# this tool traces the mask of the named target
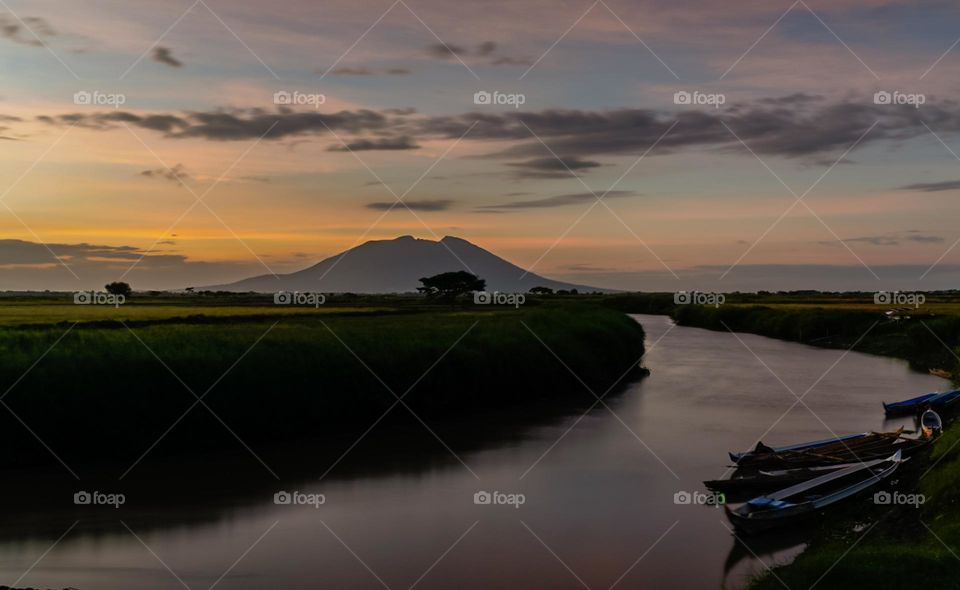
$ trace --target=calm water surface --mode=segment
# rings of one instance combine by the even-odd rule
[[[787,443],[873,429],[889,429],[905,422],[884,422],[880,402],[944,388],[944,380],[910,371],[904,362],[853,353],[819,349],[750,335],[738,335],[674,326],[663,316],[636,316],[646,329],[649,351],[644,361],[653,374],[610,398],[608,406],[542,423],[477,425],[439,435],[452,451],[414,422],[422,441],[372,434],[320,480],[351,440],[260,455],[281,481],[249,454],[208,458],[203,469],[148,457],[120,483],[117,479],[126,466],[80,473],[80,483],[65,473],[19,475],[8,483],[0,528],[0,585],[111,590],[218,587],[223,589],[390,588],[738,588],[763,566],[750,551],[769,563],[791,559],[803,546],[803,532],[752,542],[749,551],[736,544],[718,508],[674,504],[675,492],[703,490],[701,480],[724,476],[727,450],[746,450],[761,436],[769,444]],[[125,490],[128,502],[120,508],[73,507],[72,493],[81,490]],[[322,507],[275,505],[272,494],[280,489],[325,495]],[[477,491],[524,494],[523,506],[473,504]],[[785,385],[801,396],[814,384],[801,405]]]

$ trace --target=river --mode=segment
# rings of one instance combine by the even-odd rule
[[[296,446],[256,457],[244,452],[183,460],[147,459],[120,482],[119,470],[106,466],[76,483],[68,474],[22,473],[7,484],[0,535],[0,584],[88,590],[223,589],[390,588],[484,589],[739,588],[766,565],[790,559],[803,548],[803,530],[752,542],[747,549],[734,541],[721,509],[674,502],[677,492],[703,491],[702,481],[725,475],[728,451],[751,448],[759,437],[773,445],[912,424],[911,420],[885,422],[880,403],[945,388],[945,380],[910,371],[905,362],[757,337],[676,326],[663,316],[636,316],[647,331],[649,377],[628,385],[591,411],[517,425],[507,420],[432,433],[412,419],[417,437],[404,430],[373,433],[351,450],[349,441]],[[125,493],[123,506],[75,506],[70,498],[78,491]],[[290,504],[275,504],[275,492],[297,492]]]

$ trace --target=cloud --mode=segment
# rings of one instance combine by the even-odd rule
[[[339,67],[330,72],[335,75],[344,76],[375,76],[379,73],[390,75],[410,75],[411,69],[395,67],[382,70],[375,70],[364,67]]]
[[[192,179],[191,175],[187,172],[183,164],[178,163],[174,166],[169,168],[160,168],[141,171],[139,175],[150,178],[162,178],[183,185],[188,181]]]
[[[393,209],[398,210],[403,210],[408,208],[413,211],[420,211],[431,212],[448,210],[455,201],[442,199],[443,200],[428,200],[396,202],[375,202],[366,204],[365,207],[374,210],[385,211]]]
[[[925,244],[936,243],[941,243],[945,241],[944,237],[922,233],[918,230],[910,230],[900,234],[896,234],[865,236],[832,241],[821,241],[820,244],[825,245],[836,245],[842,243],[862,243],[877,246],[898,246],[905,241]]]
[[[905,237],[905,239],[916,242],[921,243],[941,243],[945,241],[944,237],[939,236],[929,235],[909,235]]]
[[[116,246],[85,243],[40,243],[14,239],[1,239],[0,244],[0,281],[6,290],[45,290],[73,291],[81,289],[102,289],[104,284],[118,280],[125,280],[138,289],[182,288],[191,284],[208,284],[212,282],[229,282],[263,271],[258,262],[210,262],[189,260],[186,256],[125,245]],[[283,268],[277,267],[278,272],[300,266],[290,265]],[[132,266],[133,270],[123,276]],[[73,273],[67,270],[64,265],[68,266]]]
[[[178,68],[183,66],[183,62],[173,57],[171,49],[163,46],[158,46],[153,49],[151,56],[154,61],[172,67]]]
[[[545,198],[482,206],[476,209],[483,211],[502,211],[506,210],[551,208],[584,203],[595,201],[597,197],[590,193],[574,193],[572,194],[563,194]],[[621,198],[637,196],[640,194],[633,191],[610,191],[602,198]]]
[[[0,15],[0,37],[18,44],[44,48],[46,39],[57,35],[56,31],[51,27],[47,21],[39,17],[25,17],[21,19],[6,15]]]
[[[602,111],[550,110],[531,112],[474,113],[432,117],[422,122],[423,131],[454,139],[461,136],[478,118],[481,122],[467,137],[472,140],[515,140],[515,144],[492,155],[503,157],[543,156],[544,148],[540,142],[530,137],[531,129],[555,151],[570,156],[592,157],[642,153],[659,140],[658,153],[686,148],[717,148],[736,153],[748,154],[737,136],[754,152],[792,158],[821,158],[827,154],[838,155],[860,140],[859,147],[882,141],[899,142],[929,133],[914,108],[903,105],[876,105],[871,102],[829,102],[820,97],[792,95],[775,102],[768,100],[734,104],[727,109],[666,111],[632,108]],[[928,100],[923,116],[926,123],[943,132],[960,132],[960,111],[956,102]],[[862,135],[876,123],[875,127],[860,141]]]
[[[528,58],[518,58],[507,56],[503,56],[497,58],[490,62],[494,66],[506,65],[509,66],[529,66],[533,64],[535,60]]]
[[[497,47],[496,43],[492,41],[484,41],[478,45],[475,54],[482,57],[487,56],[493,54]]]
[[[617,272],[619,269],[611,267],[604,267],[591,264],[571,264],[563,267],[563,270],[573,272]]]
[[[123,111],[112,111],[93,113],[72,113],[55,116],[38,115],[37,120],[46,123],[62,125],[72,125],[99,130],[110,130],[122,123],[164,133],[169,138],[200,138],[215,141],[233,141],[251,139],[275,140],[311,134],[325,134],[329,131],[355,133],[387,130],[398,116],[368,110],[346,111],[335,113],[304,112],[282,109],[271,112],[261,109],[231,110],[218,110],[180,114],[154,114],[144,115]]]
[[[409,109],[376,111],[364,109],[325,113],[313,111],[246,109],[221,109],[174,114],[170,113],[140,114],[118,111],[40,116],[37,120],[60,125],[76,125],[93,129],[111,129],[122,123],[160,132],[171,138],[202,138],[218,142],[256,139],[273,140],[309,135],[373,133],[422,139],[457,139],[479,121],[463,141],[482,142],[509,142],[507,147],[485,155],[494,158],[544,158],[544,146],[530,134],[531,129],[555,151],[570,160],[642,154],[659,140],[655,153],[661,154],[688,149],[717,149],[746,156],[750,155],[739,140],[756,153],[813,161],[844,152],[859,140],[858,149],[877,142],[897,143],[929,134],[924,121],[940,133],[960,132],[960,107],[957,102],[929,100],[923,107],[923,121],[915,108],[905,105],[876,105],[871,102],[830,101],[808,95],[791,96],[733,104],[727,109],[666,111],[636,108],[594,111],[554,109],[530,112],[473,112],[451,115],[423,116]]]
[[[578,171],[583,171],[602,166],[599,162],[581,159],[577,157],[556,157],[551,156],[547,157],[531,159],[525,161],[505,164],[518,169],[515,175],[521,178],[549,179],[554,178],[569,178]]]
[[[388,150],[409,150],[421,148],[412,139],[406,136],[400,136],[402,137],[375,139],[361,139],[347,143],[346,145],[335,145],[328,148],[328,151],[340,152],[359,151]]]
[[[340,67],[333,70],[332,72],[334,75],[355,76],[369,76],[374,75],[373,71],[366,68]]]
[[[434,58],[443,59],[452,59],[457,56],[462,54],[466,54],[467,50],[463,47],[457,45],[442,43],[443,42],[429,45],[426,49],[427,53]]]
[[[909,190],[925,192],[939,192],[960,189],[960,180],[953,180],[949,181],[945,181],[929,183],[919,183],[907,185],[900,187],[900,190]]]

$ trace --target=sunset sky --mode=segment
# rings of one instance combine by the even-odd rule
[[[137,288],[178,288],[296,270],[372,238],[460,236],[538,274],[578,283],[624,289],[935,288],[960,287],[960,202],[960,74],[960,5],[947,1],[829,0],[736,2],[651,0],[445,2],[437,0],[327,1],[195,0],[0,0],[0,201],[0,289],[84,289],[123,277]],[[477,91],[523,95],[522,106],[474,104]],[[680,92],[722,95],[724,105],[675,105]],[[324,97],[324,104],[276,105],[275,92]],[[875,104],[876,92],[921,96],[923,104]],[[103,104],[75,104],[76,93],[89,92]]]

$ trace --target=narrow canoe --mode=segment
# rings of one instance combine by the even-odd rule
[[[905,400],[889,403],[882,402],[884,409],[887,416],[895,416],[915,414],[927,404],[933,398],[941,394],[935,393],[928,393],[916,397]]]
[[[865,438],[872,433],[864,432],[814,441],[778,447],[768,447],[759,441],[753,451],[741,452],[729,452],[729,456],[734,463],[738,463],[742,460],[750,457],[754,455],[804,450],[827,446],[841,442],[847,442],[859,439]]]
[[[903,429],[901,428],[895,431],[886,433],[868,432],[779,447],[770,447],[759,441],[753,451],[741,453],[729,453],[730,459],[739,466],[773,466],[777,463],[766,465],[770,460],[783,456],[813,453],[838,457],[849,455],[852,451],[871,449],[891,445],[899,439]],[[834,464],[843,461],[829,461]],[[855,456],[852,461],[858,460]]]
[[[900,450],[891,456],[854,465],[815,478],[766,495],[754,498],[734,510],[725,505],[725,511],[737,530],[747,533],[756,533],[792,523],[815,514],[821,510],[869,489],[893,474],[903,461]]]

